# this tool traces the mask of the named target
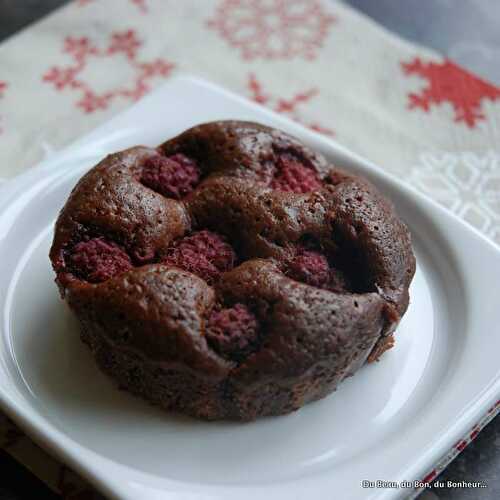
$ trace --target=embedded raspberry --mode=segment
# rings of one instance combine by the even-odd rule
[[[213,312],[209,318],[206,333],[207,340],[214,350],[220,354],[233,360],[240,361],[253,351],[257,345],[259,325],[256,317],[244,304],[237,304],[232,307]]]
[[[146,160],[144,164],[141,178],[141,182],[148,187],[167,197],[179,199],[191,193],[200,180],[200,171],[195,161],[182,154],[177,154],[167,157],[159,155],[152,156]]]
[[[295,280],[303,282],[307,284],[321,288],[327,288],[330,281],[330,269],[328,261],[325,256],[318,252],[309,250],[299,250],[293,259],[288,263],[287,275]]]
[[[292,155],[287,154],[283,154],[278,157],[276,164],[277,171],[271,183],[271,187],[276,190],[298,193],[305,193],[317,190],[321,188],[321,183],[315,171],[311,168],[305,165]]]
[[[93,283],[103,282],[112,277],[127,271],[133,267],[130,258],[125,251],[116,244],[105,240],[104,238],[100,237],[77,243],[73,248],[68,258],[68,264],[73,273],[79,277]]]
[[[231,270],[234,266],[237,257],[231,246],[220,236],[212,232],[206,230],[202,230],[177,242],[168,252],[163,262],[168,265],[174,266],[197,275],[204,279],[210,284],[214,283],[219,277],[221,273]]]

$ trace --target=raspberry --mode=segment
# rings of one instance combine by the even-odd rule
[[[330,269],[329,264],[325,256],[315,251],[301,249],[298,252],[288,265],[287,274],[291,278],[319,288],[327,288],[330,281]]]
[[[101,282],[129,270],[133,267],[130,259],[126,252],[120,248],[117,244],[105,240],[104,238],[100,237],[77,243],[73,248],[68,258],[69,267],[77,276],[90,282],[95,283]]]
[[[271,183],[271,187],[276,190],[298,193],[305,193],[316,190],[321,189],[321,183],[317,176],[316,172],[311,168],[303,164],[296,158],[288,154],[281,154],[276,163],[277,171]]]
[[[249,354],[255,348],[258,338],[258,321],[252,312],[244,304],[237,304],[232,307],[212,312],[208,322],[206,333],[207,340],[214,350],[220,354],[237,361],[241,360]]]
[[[200,171],[195,161],[182,154],[176,154],[169,157],[159,155],[151,156],[145,161],[140,181],[148,187],[165,196],[179,199],[192,192],[199,181],[200,177]]]
[[[186,271],[194,273],[204,279],[210,284],[216,281],[222,273],[232,269],[236,260],[236,254],[232,248],[223,238],[216,234],[206,230],[202,230],[177,242],[168,252],[163,262],[168,265],[176,266]]]

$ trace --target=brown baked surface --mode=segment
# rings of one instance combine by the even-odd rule
[[[82,323],[82,340],[90,346],[100,368],[116,380],[120,386],[163,407],[205,419],[253,419],[259,416],[285,414],[332,392],[343,379],[393,346],[392,334],[409,303],[408,288],[416,268],[408,230],[389,203],[368,181],[330,165],[327,160],[281,131],[250,122],[224,121],[198,125],[154,149],[139,146],[108,156],[78,181],[57,220],[50,256],[61,295]]]

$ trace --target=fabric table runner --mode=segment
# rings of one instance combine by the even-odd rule
[[[441,203],[500,245],[500,89],[427,49],[405,42],[342,3],[329,0],[76,0],[0,45],[0,177],[4,181],[24,171],[119,112],[174,75],[190,73],[213,81],[330,137],[371,160]],[[91,498],[94,494],[79,477],[50,457],[0,414],[0,445],[66,498]],[[429,473],[425,479],[432,480],[477,434],[500,409],[500,401]]]

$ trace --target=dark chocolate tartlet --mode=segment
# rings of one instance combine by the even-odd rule
[[[392,206],[368,181],[338,169],[286,133],[250,122],[224,121],[199,125],[155,148],[136,147],[108,156],[78,182],[57,220],[50,256],[60,292],[80,321],[82,339],[90,347],[100,368],[116,380],[120,386],[163,407],[205,419],[254,419],[259,416],[285,414],[334,391],[339,383],[367,361],[373,361],[393,345],[393,332],[409,303],[408,288],[416,267],[407,228],[396,215]]]

